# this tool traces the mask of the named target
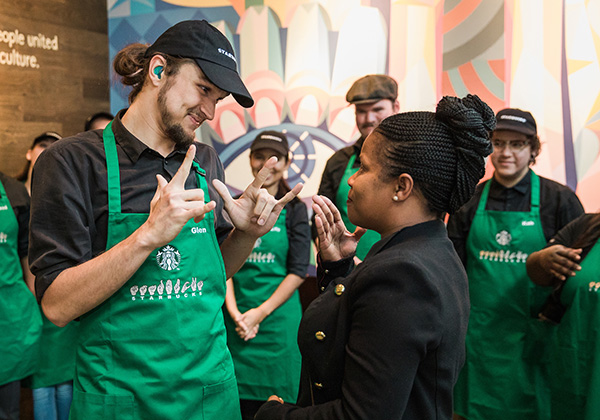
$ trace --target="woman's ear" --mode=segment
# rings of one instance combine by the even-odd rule
[[[412,194],[414,186],[414,181],[410,174],[402,173],[404,174],[399,175],[396,181],[396,189],[395,196],[397,196],[399,201],[404,201]]]

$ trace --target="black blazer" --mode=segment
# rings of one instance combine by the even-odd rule
[[[255,419],[359,419],[369,420],[420,419],[452,419],[452,390],[464,361],[465,353],[464,345],[469,313],[467,276],[441,221],[437,220],[408,227],[375,244],[363,262],[347,276],[331,280],[321,295],[309,306],[302,319],[298,338],[303,360],[301,384],[297,405],[269,402],[263,405]]]

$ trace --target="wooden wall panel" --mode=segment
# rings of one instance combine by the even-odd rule
[[[34,137],[45,131],[52,130],[67,136],[82,131],[87,116],[99,111],[109,111],[109,69],[106,0],[0,0],[0,171],[16,176],[26,162],[24,156]],[[13,50],[22,55],[32,55],[36,57],[39,68],[21,67],[7,64],[7,54],[11,54]],[[52,41],[56,35],[58,42],[58,50],[29,47],[26,35],[36,36],[41,33]],[[25,45],[9,45],[5,40],[4,31],[11,32],[17,30],[25,36]]]

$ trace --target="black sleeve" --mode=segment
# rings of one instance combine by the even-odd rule
[[[301,201],[295,198],[288,206],[288,210],[286,213],[286,225],[289,247],[287,258],[287,274],[295,274],[303,278],[307,275],[308,267],[310,260],[310,251],[311,245],[310,228],[308,222],[308,215],[306,205]]]
[[[547,241],[554,237],[559,230],[578,217],[584,214],[584,210],[576,194],[568,187],[554,181],[541,177],[541,182],[540,203],[541,207],[540,211],[544,234]]]
[[[0,180],[2,183],[6,192],[7,198],[12,208],[18,223],[18,254],[21,259],[27,256],[28,251],[29,235],[30,203],[29,195],[24,185],[18,181],[0,172]]]
[[[73,168],[82,165],[72,165],[72,155],[63,147],[47,148],[37,160],[32,179],[32,200],[30,250],[30,265],[32,273],[36,276],[36,294],[40,301],[45,291],[59,274],[64,270],[90,260],[93,256],[92,238],[96,235],[97,227],[95,222],[88,177],[89,173],[76,173]]]
[[[458,255],[463,264],[466,268],[467,259],[466,243],[474,216],[480,199],[483,188],[483,184],[480,184],[477,189],[473,197],[454,214],[449,217],[447,227],[449,240],[451,240]]]
[[[546,246],[547,247],[558,244],[568,247],[572,247],[576,240],[580,238],[587,230],[590,222],[597,214],[590,213],[581,216],[569,223],[557,232],[557,234],[550,240]],[[595,244],[594,243],[582,249],[580,264]]]

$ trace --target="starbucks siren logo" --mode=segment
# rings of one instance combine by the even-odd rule
[[[179,266],[180,262],[181,256],[179,252],[176,248],[171,245],[167,245],[158,251],[156,258],[157,264],[164,270],[170,271],[175,270]]]
[[[496,240],[498,244],[503,246],[507,245],[511,242],[512,238],[511,234],[507,231],[506,230],[502,230],[502,231],[496,234]]]

